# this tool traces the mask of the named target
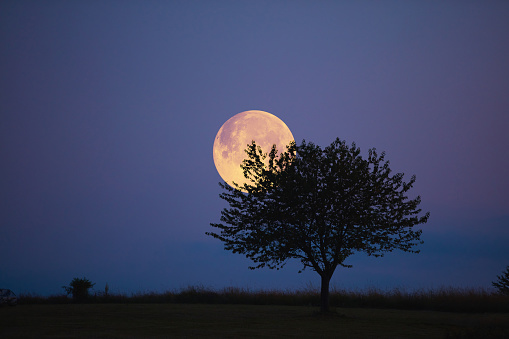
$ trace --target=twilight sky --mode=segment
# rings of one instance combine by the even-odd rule
[[[378,260],[359,253],[346,261],[355,267],[337,269],[331,284],[341,288],[487,287],[509,264],[509,178],[509,2],[505,1],[36,1],[0,1],[0,7],[0,287],[13,289],[16,293],[57,294],[72,278],[86,276],[100,292],[108,282],[111,292],[162,291],[200,284],[212,288],[235,286],[256,289],[296,289],[319,284],[319,276],[310,270],[298,275],[299,263],[293,262],[280,271],[248,270],[249,261],[242,256],[224,251],[222,243],[204,234],[219,217],[225,204],[219,197],[221,179],[214,166],[211,149],[217,132],[225,120],[242,111],[258,109],[273,113],[286,123],[299,143],[303,138],[325,147],[338,137],[350,143],[355,141],[365,155],[371,146],[386,152],[393,171],[418,176],[412,193],[421,195],[423,209],[432,213],[424,229],[420,255],[393,252]]]

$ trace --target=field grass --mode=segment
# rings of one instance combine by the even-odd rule
[[[394,338],[507,338],[509,334],[509,313],[492,313],[488,314],[361,308],[337,308],[335,315],[325,316],[316,314],[316,307],[267,305],[183,304],[142,304],[125,303],[121,304],[56,304],[20,305],[13,307],[0,307],[0,338],[192,338],[196,337],[219,338]]]
[[[509,296],[498,294],[491,290],[481,289],[444,288],[438,289],[427,289],[408,291],[397,289],[384,291],[374,288],[363,290],[344,290],[332,288],[330,294],[330,305],[334,307],[357,308],[383,308],[413,310],[420,310],[480,313],[484,312],[497,313],[509,312]],[[220,290],[216,290],[199,286],[191,286],[178,291],[169,291],[161,293],[149,292],[128,295],[124,294],[108,294],[96,292],[90,296],[87,303],[141,303],[145,304],[164,303],[236,304],[253,305],[319,306],[320,297],[318,289],[310,288],[299,290],[251,290],[243,288],[228,287]],[[33,295],[19,295],[19,303],[24,305],[43,304],[59,304],[72,303],[72,299],[64,295],[45,297]]]

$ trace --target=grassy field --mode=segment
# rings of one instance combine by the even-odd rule
[[[450,288],[430,289],[407,291],[399,289],[383,290],[372,288],[361,290],[344,290],[332,288],[330,292],[330,306],[344,308],[372,308],[437,311],[469,313],[509,313],[509,296],[502,295],[493,291],[479,288],[475,289]],[[256,305],[309,306],[319,307],[320,293],[317,289],[310,288],[299,290],[252,290],[243,288],[229,287],[217,290],[198,286],[190,286],[181,290],[161,292],[140,292],[129,295],[125,294],[114,294],[95,291],[87,298],[87,303],[130,304],[165,304],[169,303],[184,304],[231,304]],[[18,303],[23,305],[46,304],[68,304],[74,301],[66,295],[40,296],[29,294],[21,294],[18,298]]]
[[[268,305],[177,304],[126,304],[60,304],[20,305],[13,307],[0,307],[0,338],[192,338],[196,337],[217,338],[415,338],[507,338],[509,334],[509,313],[453,313],[447,312],[360,308],[336,308],[336,315],[326,316],[316,314],[316,307]]]

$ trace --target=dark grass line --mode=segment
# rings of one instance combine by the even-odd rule
[[[332,289],[330,293],[330,303],[331,307],[352,308],[383,308],[413,310],[426,310],[473,313],[490,312],[509,312],[509,297],[484,289],[445,288],[435,289],[425,289],[409,292],[398,289],[386,291],[374,288],[356,291],[339,289]],[[87,303],[155,303],[222,304],[271,305],[304,306],[318,307],[320,298],[318,290],[311,288],[293,291],[271,290],[251,290],[246,288],[228,287],[221,290],[217,290],[200,286],[190,286],[178,291],[169,291],[161,293],[149,292],[126,294],[114,294],[96,293],[88,298]],[[72,303],[72,299],[64,295],[57,295],[46,297],[29,294],[20,294],[18,304],[63,304]]]

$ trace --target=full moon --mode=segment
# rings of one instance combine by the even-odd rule
[[[216,168],[223,180],[233,187],[233,181],[241,186],[249,181],[244,177],[243,172],[240,166],[243,160],[247,158],[245,151],[248,145],[254,140],[257,145],[261,147],[264,153],[270,152],[272,146],[276,144],[278,152],[285,151],[288,144],[294,140],[293,136],[290,130],[284,122],[274,115],[267,112],[256,110],[251,110],[236,114],[224,123],[216,135],[213,147],[213,157]]]

